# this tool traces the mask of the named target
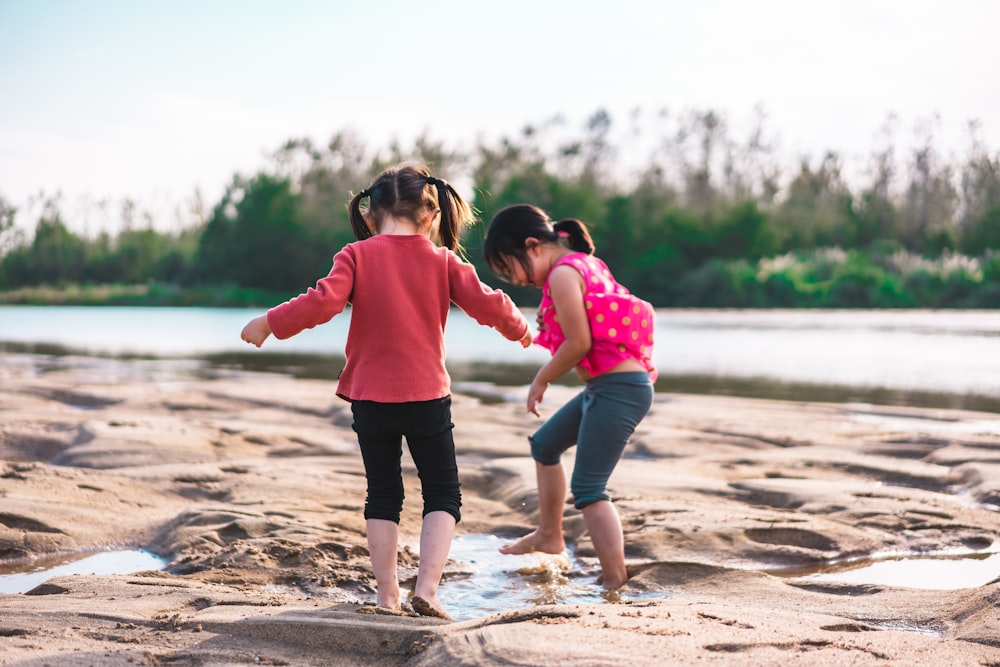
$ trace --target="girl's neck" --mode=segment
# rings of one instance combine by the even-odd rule
[[[419,226],[415,223],[405,218],[398,218],[387,216],[382,220],[378,234],[381,235],[397,235],[402,236],[421,235],[429,237],[430,229],[430,225]]]
[[[559,243],[558,245],[552,246],[548,255],[549,265],[549,273],[561,259],[571,254],[575,254],[577,251],[566,247]]]

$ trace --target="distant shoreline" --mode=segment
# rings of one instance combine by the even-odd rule
[[[186,288],[175,285],[162,283],[146,283],[142,284],[79,285],[27,287],[10,290],[0,290],[0,305],[45,306],[120,306],[241,308],[264,307],[285,301],[296,294],[224,285]]]
[[[138,284],[76,284],[61,286],[46,285],[11,289],[0,289],[0,306],[92,306],[250,308],[269,307],[297,296],[302,290],[279,291],[228,285],[205,285],[186,287],[171,283],[150,282]],[[795,303],[780,302],[736,305],[721,305],[710,303],[656,306],[657,310],[688,311],[881,311],[897,312],[916,310],[938,310],[988,312],[998,310],[990,302],[985,305],[972,305],[958,301],[954,307],[940,303],[908,303],[904,305],[865,305],[853,306],[831,305],[804,301]],[[516,287],[509,293],[520,308],[535,308],[537,299],[521,304],[521,295]]]

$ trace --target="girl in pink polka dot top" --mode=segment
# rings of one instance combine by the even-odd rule
[[[560,554],[566,547],[562,527],[562,507],[566,492],[566,477],[560,459],[568,447],[577,446],[576,460],[570,483],[576,507],[581,510],[602,568],[601,582],[608,588],[618,588],[627,581],[621,523],[607,490],[607,483],[628,441],[652,403],[656,370],[651,361],[655,314],[651,304],[636,297],[614,279],[606,264],[594,255],[594,245],[585,224],[572,218],[553,223],[544,211],[532,205],[514,205],[501,210],[490,223],[483,246],[486,262],[496,274],[515,285],[533,285],[543,291],[538,314],[539,332],[534,341],[552,352],[552,358],[538,370],[529,388],[526,405],[528,411],[540,417],[539,406],[550,383],[571,369],[586,383],[583,390],[560,409],[529,438],[539,486],[540,521],[538,529],[500,549],[505,553],[517,554],[538,551]]]
[[[656,371],[650,359],[653,342],[654,311],[651,305],[630,294],[626,288],[617,283],[602,260],[592,255],[581,252],[566,255],[556,261],[554,266],[569,265],[581,274],[584,282],[584,304],[592,338],[591,348],[577,366],[584,372],[584,380],[600,375],[629,359],[639,361],[655,381]],[[555,353],[566,339],[557,312],[550,285],[546,281],[539,310],[541,329],[535,342]],[[559,232],[568,239],[569,232]]]

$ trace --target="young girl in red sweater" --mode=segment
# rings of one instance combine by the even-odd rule
[[[473,221],[472,210],[450,184],[431,175],[425,166],[405,164],[390,167],[350,200],[349,212],[357,242],[348,244],[334,256],[331,272],[302,294],[250,321],[242,331],[242,340],[259,347],[271,333],[281,340],[328,321],[351,304],[351,320],[345,347],[346,362],[338,380],[337,395],[349,401],[367,477],[366,530],[377,587],[377,606],[394,611],[401,607],[397,570],[398,526],[404,497],[401,469],[402,438],[406,440],[421,481],[423,511],[418,576],[410,601],[416,613],[450,619],[438,597],[438,588],[460,513],[461,498],[451,420],[450,378],[446,370],[443,334],[451,302],[478,322],[495,328],[508,339],[529,347],[532,337],[527,321],[506,294],[481,283],[473,266],[458,257],[461,228]]]

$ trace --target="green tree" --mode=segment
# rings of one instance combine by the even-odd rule
[[[942,161],[936,150],[931,129],[923,129],[923,141],[913,152],[909,170],[910,176],[900,213],[901,238],[905,246],[913,250],[940,253],[944,249],[955,249],[959,231],[957,210],[958,194],[953,184],[952,166]]]
[[[995,204],[984,212],[980,218],[970,225],[963,240],[963,249],[967,252],[978,255],[985,250],[1000,250],[1000,204]]]
[[[0,260],[5,255],[7,251],[16,244],[16,229],[15,225],[17,209],[0,196]]]
[[[15,252],[11,276],[11,282],[16,285],[64,285],[81,281],[85,259],[85,248],[83,240],[68,229],[54,200],[49,200],[45,205],[42,217],[38,221],[35,228],[33,241],[23,254]]]
[[[894,185],[897,175],[897,168],[894,148],[891,141],[872,155],[869,161],[870,181],[868,185],[863,187],[859,196],[854,198],[854,218],[856,222],[855,244],[859,247],[864,247],[878,240],[897,238],[898,220],[898,208],[894,195]],[[887,135],[890,135],[894,118],[890,117],[882,131]]]
[[[304,289],[329,270],[332,254],[329,247],[319,247],[302,218],[297,196],[293,193],[288,179],[281,179],[265,174],[259,174],[248,181],[236,178],[209,220],[199,246],[197,260],[203,282],[232,283],[242,286],[278,290]]]
[[[970,128],[972,142],[969,153],[961,171],[959,194],[961,202],[960,209],[959,226],[961,230],[961,249],[966,253],[977,255],[988,249],[1000,249],[1000,154],[995,153],[991,155],[978,136],[978,126],[974,123]]]
[[[828,152],[814,169],[806,159],[802,161],[798,172],[788,185],[784,197],[774,212],[774,234],[782,250],[812,249],[827,246],[849,246],[859,241],[855,218],[851,210],[851,197],[849,189],[843,179],[841,160],[837,154]]]
[[[778,242],[773,228],[769,223],[767,214],[760,210],[756,202],[745,202],[727,209],[715,225],[713,247],[715,256],[726,258],[743,258],[755,260],[773,254],[778,248]]]
[[[166,255],[169,244],[168,238],[154,230],[149,228],[138,230],[126,229],[117,236],[116,250],[118,269],[118,280],[127,283],[141,283],[158,277],[157,272],[157,266],[161,259]]]

